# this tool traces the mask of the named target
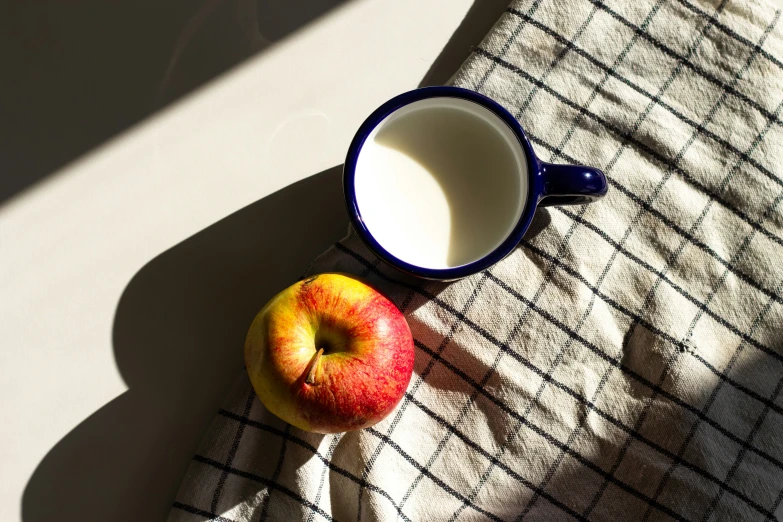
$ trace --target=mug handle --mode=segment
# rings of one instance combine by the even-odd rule
[[[541,162],[541,176],[544,186],[542,197],[538,205],[543,207],[558,205],[577,205],[592,202],[602,197],[607,193],[608,185],[605,174],[600,169],[579,165],[552,164]]]

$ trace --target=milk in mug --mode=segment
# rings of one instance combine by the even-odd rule
[[[368,136],[359,154],[355,172],[355,187],[358,210],[365,225],[377,242],[396,258],[419,267],[437,269],[457,267],[480,259],[497,248],[512,231],[522,214],[528,191],[528,169],[526,156],[513,131],[491,111],[471,101],[455,98],[431,98],[409,104],[389,115]]]

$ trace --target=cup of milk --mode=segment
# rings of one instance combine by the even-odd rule
[[[585,204],[596,200],[607,193],[607,180],[600,170],[586,166],[551,164],[540,161],[536,156],[523,129],[511,114],[490,98],[466,89],[445,86],[423,88],[402,94],[385,103],[369,116],[359,129],[349,148],[343,172],[344,193],[352,226],[373,252],[390,265],[408,274],[432,280],[455,280],[484,270],[508,255],[517,245],[527,230],[538,206]]]

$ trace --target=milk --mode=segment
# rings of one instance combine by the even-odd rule
[[[441,269],[460,266],[480,259],[500,245],[510,234],[522,213],[528,190],[526,157],[516,137],[508,126],[488,109],[469,101],[455,98],[431,98],[410,104],[394,112],[378,125],[368,137],[358,156],[355,178],[356,199],[361,218],[376,241],[395,257],[418,267]]]

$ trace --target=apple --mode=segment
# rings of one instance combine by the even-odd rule
[[[414,353],[412,334],[402,313],[390,300],[376,290],[352,276],[338,273],[325,273],[307,278],[285,289],[270,300],[254,319],[248,332],[244,352],[247,371],[255,391],[268,410],[285,421],[304,430],[322,433],[335,433],[368,427],[380,421],[392,411],[403,396],[412,376]]]

